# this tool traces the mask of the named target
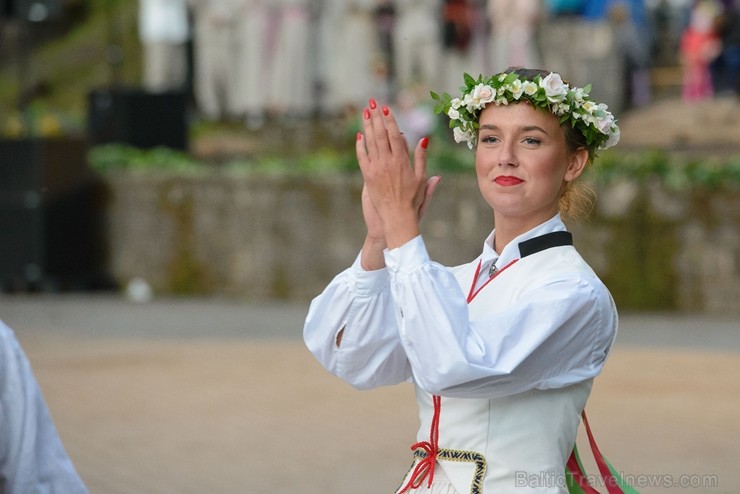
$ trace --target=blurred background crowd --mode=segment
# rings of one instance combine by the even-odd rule
[[[369,95],[407,105],[431,89],[453,92],[461,82],[461,72],[489,74],[515,65],[554,68],[546,49],[554,34],[545,27],[562,23],[588,23],[610,27],[616,56],[622,59],[621,84],[626,93],[623,106],[641,106],[651,101],[651,68],[682,66],[682,95],[687,101],[737,93],[740,67],[740,25],[735,0],[355,0],[333,1],[311,0],[140,0],[139,28],[143,50],[143,85],[153,92],[191,87],[201,115],[208,119],[243,119],[250,127],[258,127],[270,116],[301,118],[315,113],[337,115],[363,106]],[[597,42],[592,39],[569,39],[570,47]]]
[[[462,73],[489,74],[516,65],[543,67],[560,72],[576,86],[591,82],[607,94],[594,95],[617,111],[644,106],[666,92],[690,102],[737,94],[740,67],[740,24],[737,0],[180,0],[141,0],[129,3],[116,0],[5,0],[0,4],[0,111],[17,81],[20,108],[77,79],[81,79],[72,99],[104,85],[100,76],[84,78],[108,64],[111,74],[108,87],[134,87],[150,94],[185,93],[189,107],[202,122],[242,122],[250,129],[260,128],[267,122],[304,120],[309,117],[351,115],[371,96],[397,104],[400,110],[417,108],[417,101],[428,101],[428,90],[454,92],[462,82]],[[105,33],[88,29],[87,38],[97,39],[96,44],[74,44],[76,25],[103,25]],[[58,56],[50,54],[54,49],[44,49],[44,59],[33,52],[60,38]],[[69,73],[49,75],[57,64],[67,64]],[[103,22],[93,22],[102,10],[108,18]],[[410,113],[412,119],[428,120],[428,115]],[[132,38],[139,53],[131,54]],[[89,65],[77,63],[90,57]]]

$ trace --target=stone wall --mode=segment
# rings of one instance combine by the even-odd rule
[[[108,174],[106,210],[110,272],[122,286],[135,278],[144,278],[158,293],[212,293],[256,299],[308,300],[321,290],[333,275],[351,263],[363,242],[364,230],[359,201],[361,186],[359,177],[341,176],[289,177],[251,177],[220,174],[181,177],[127,174]],[[673,193],[655,184],[621,182],[596,191],[600,199],[590,220],[568,223],[580,251],[610,288],[622,310],[683,310],[740,315],[740,199],[735,193]],[[446,264],[457,264],[475,257],[492,226],[492,214],[479,195],[474,175],[446,175],[421,228],[433,259]]]

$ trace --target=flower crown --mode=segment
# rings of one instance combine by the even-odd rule
[[[546,109],[560,118],[560,123],[569,122],[571,126],[583,134],[589,147],[597,150],[609,148],[619,142],[620,132],[615,119],[604,104],[598,104],[589,99],[591,84],[583,88],[571,87],[556,73],[551,73],[542,79],[539,75],[530,80],[514,72],[508,73],[504,72],[486,79],[481,75],[477,80],[468,74],[464,74],[465,86],[461,87],[462,94],[460,98],[452,98],[447,92],[441,96],[431,91],[431,96],[437,103],[434,110],[436,114],[445,113],[449,118],[455,141],[459,143],[465,141],[471,150],[475,145],[479,126],[478,121],[481,111],[489,102],[499,106],[524,100],[529,101],[533,106]]]

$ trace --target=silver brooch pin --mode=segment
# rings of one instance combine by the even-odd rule
[[[489,277],[489,278],[494,276],[493,275],[497,273],[498,269],[494,261],[490,266],[488,271]]]

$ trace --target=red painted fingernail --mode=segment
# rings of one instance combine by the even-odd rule
[[[362,134],[361,132],[357,132],[356,139],[358,141],[360,141],[362,138]]]
[[[369,103],[370,109],[372,109],[373,110],[377,108],[377,104],[375,100],[372,98],[369,99]]]
[[[421,142],[421,146],[423,149],[427,149],[429,141],[429,139],[428,137],[424,137]]]
[[[364,119],[370,119],[370,111],[368,109],[364,109],[363,114]]]
[[[386,116],[388,116],[390,112],[390,110],[387,106],[383,106],[382,109],[383,114]]]

